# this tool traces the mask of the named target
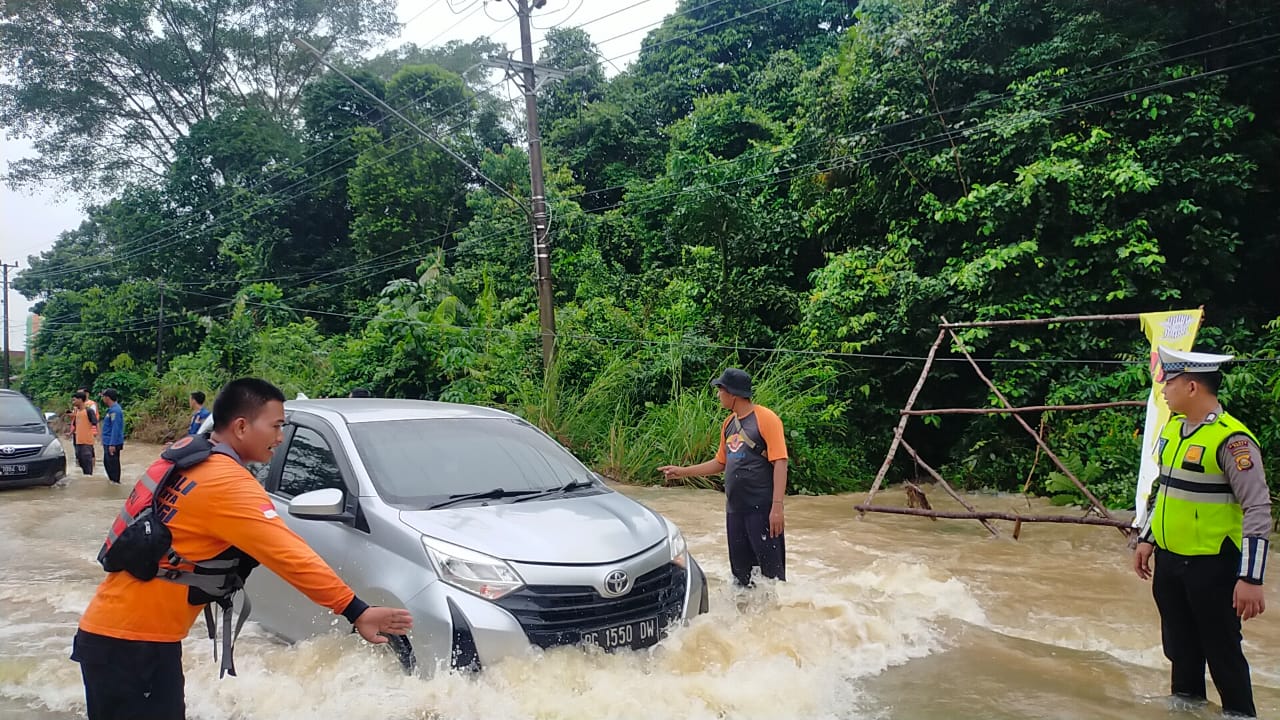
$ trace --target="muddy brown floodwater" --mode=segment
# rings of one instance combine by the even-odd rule
[[[202,627],[188,638],[185,653],[189,718],[194,720],[291,719],[384,720],[390,718],[616,719],[631,718],[748,719],[1101,718],[1214,718],[1216,707],[1177,709],[1166,701],[1167,675],[1149,585],[1134,577],[1122,536],[1108,527],[1024,525],[1021,540],[990,539],[978,523],[880,515],[858,520],[853,508],[863,495],[789,499],[786,507],[790,582],[743,597],[732,592],[723,548],[722,495],[697,489],[620,488],[678,523],[711,581],[711,611],[647,651],[609,655],[566,647],[494,664],[477,676],[405,677],[388,653],[340,633],[287,647],[251,625],[236,646],[239,677],[219,681]],[[103,574],[93,557],[133,478],[160,452],[158,446],[131,444],[124,451],[125,486],[109,486],[102,473],[85,479],[75,469],[65,486],[0,492],[0,718],[48,720],[84,717],[78,666],[67,659],[75,623]],[[1246,652],[1252,664],[1260,717],[1280,717],[1280,609],[1245,624]],[[1027,511],[1027,501],[1015,496],[973,495],[969,500],[981,508]],[[902,502],[895,489],[877,502]],[[1049,510],[1032,500],[1031,510]]]

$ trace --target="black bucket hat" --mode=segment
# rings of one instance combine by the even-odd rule
[[[735,396],[747,399],[751,398],[753,393],[751,377],[744,371],[736,368],[728,368],[723,371],[720,376],[710,382],[711,386],[722,388],[727,392]]]

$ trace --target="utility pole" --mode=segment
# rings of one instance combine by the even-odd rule
[[[546,238],[548,226],[543,184],[541,146],[537,125],[536,92],[530,24],[530,9],[527,0],[519,0],[517,11],[521,21],[521,35],[523,48],[524,88],[529,119],[530,149],[532,181],[532,219],[534,231],[535,271],[539,297],[539,312],[542,335],[544,369],[549,369],[553,355],[555,331],[548,246]],[[486,176],[438,138],[374,94],[324,58],[323,54],[301,38],[295,38],[293,43],[315,56],[318,62],[333,72],[395,117],[408,125],[501,194],[510,199],[528,215],[531,211],[501,185]],[[486,65],[511,68],[515,63],[496,64],[492,61],[485,61]],[[534,0],[534,8],[544,7],[546,0]]]
[[[6,389],[10,387],[10,378],[11,374],[10,365],[9,320],[9,270],[18,268],[18,262],[12,264],[6,263],[0,263],[3,269],[3,385]]]
[[[163,375],[162,364],[163,359],[162,346],[163,331],[164,311],[164,286],[163,281],[159,281],[159,288],[160,293],[159,302],[159,307],[157,331],[156,366],[157,377]]]
[[[525,97],[531,175],[533,243],[544,370],[549,370],[554,357],[555,323],[549,245],[547,240],[548,220],[545,193],[541,139],[539,134],[535,70],[531,34],[531,8],[528,0],[515,0],[520,24],[522,89]],[[534,0],[534,7],[542,7],[547,0]]]

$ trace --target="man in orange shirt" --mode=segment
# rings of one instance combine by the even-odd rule
[[[277,515],[268,496],[242,462],[268,462],[281,437],[285,418],[282,391],[261,379],[243,378],[228,384],[215,400],[212,439],[216,447],[208,459],[180,472],[180,476],[159,493],[159,514],[172,534],[172,553],[196,563],[248,557],[235,571],[244,575],[258,561],[314,601],[344,616],[367,641],[377,644],[388,642],[381,634],[406,634],[413,622],[407,610],[367,606]],[[85,686],[89,720],[182,720],[186,715],[180,645],[207,601],[196,588],[160,577],[143,581],[124,571],[110,573],[99,587],[81,619],[71,658],[80,663]],[[184,560],[175,569],[190,570],[192,565]]]
[[[88,398],[84,391],[77,391],[73,396],[73,407],[72,426],[70,434],[75,451],[76,459],[84,475],[92,475],[94,471],[96,462],[94,448],[95,436],[97,432],[98,419],[96,407],[90,407]]]
[[[719,403],[731,413],[722,424],[719,447],[715,459],[693,466],[663,466],[658,469],[668,478],[714,475],[723,471],[726,497],[726,529],[731,570],[738,585],[748,587],[752,585],[752,572],[757,566],[764,577],[785,581],[784,502],[786,491],[788,460],[783,423],[772,410],[752,402],[753,391],[750,376],[740,369],[728,368],[710,384],[718,389]]]

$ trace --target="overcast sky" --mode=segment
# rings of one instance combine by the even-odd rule
[[[550,26],[582,26],[592,37],[604,57],[614,60],[605,66],[609,75],[635,60],[642,38],[675,9],[678,0],[548,0],[545,7],[533,13],[533,38],[536,44]],[[398,19],[405,24],[400,37],[386,43],[377,53],[407,41],[431,47],[453,40],[467,40],[486,35],[512,49],[519,49],[519,28],[511,7],[503,0],[399,0]],[[27,256],[50,248],[61,232],[77,227],[82,220],[84,199],[48,189],[26,189],[16,192],[0,184],[0,260],[27,266]],[[17,350],[25,347],[25,325],[30,305],[23,296],[11,290],[9,297],[10,347]],[[0,138],[0,161],[5,162],[32,154],[31,145],[24,140],[5,137]]]

